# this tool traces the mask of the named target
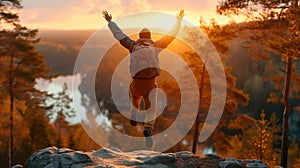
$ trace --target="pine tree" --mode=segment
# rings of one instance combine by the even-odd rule
[[[71,136],[70,140],[72,143],[70,143],[70,148],[73,143],[74,147],[75,148],[71,148],[73,149],[85,151],[93,150],[101,148],[100,147],[97,143],[92,140],[91,138],[83,128],[82,125],[79,124],[73,125],[73,130],[74,128],[73,134]],[[109,145],[108,143],[107,146]]]
[[[299,147],[297,140],[291,140],[291,141],[289,145],[289,150],[288,157],[289,155],[288,161],[289,165],[294,165],[293,166],[294,168],[296,164],[300,162],[298,161],[300,152]],[[291,166],[289,166],[291,167],[293,167]]]
[[[300,158],[298,158],[296,164],[292,166],[294,167],[292,168],[300,168]]]
[[[242,29],[247,30],[251,30],[251,32],[248,31],[247,34],[250,34],[250,48],[251,48],[259,52],[253,52],[251,56],[257,61],[262,60],[262,61],[271,62],[275,60],[275,58],[270,57],[269,51],[279,55],[279,60],[282,60],[283,65],[278,64],[272,67],[276,73],[276,76],[269,79],[274,82],[276,88],[283,88],[283,95],[282,102],[284,103],[285,109],[283,113],[283,120],[281,164],[282,167],[287,167],[288,145],[288,119],[291,107],[290,108],[289,97],[292,96],[299,95],[299,75],[296,75],[297,72],[293,70],[293,67],[298,65],[294,63],[299,59],[300,51],[299,47],[300,43],[300,38],[299,34],[300,30],[300,19],[299,15],[300,11],[298,0],[274,1],[253,1],[249,0],[245,1],[238,1],[222,0],[216,10],[221,14],[229,15],[232,14],[244,14],[250,22],[242,26]],[[278,95],[272,94],[271,97],[275,101],[280,99]],[[262,49],[257,47],[257,44],[263,45]],[[281,68],[281,66],[285,66],[285,68]]]
[[[29,152],[31,153],[39,149],[41,149],[49,146],[54,145],[54,138],[53,136],[55,132],[53,127],[50,123],[50,120],[47,114],[47,110],[45,109],[49,108],[46,104],[46,99],[49,98],[49,94],[45,92],[37,92],[33,94],[32,94],[31,98],[27,103],[27,107],[25,112],[24,119],[26,122],[30,130],[30,140],[29,142],[30,150]]]
[[[263,109],[261,113],[261,117],[255,124],[255,126],[250,128],[243,131],[242,139],[242,145],[237,153],[238,154],[236,157],[248,158],[253,159],[259,159],[266,163],[271,167],[275,166],[279,164],[279,156],[280,150],[277,148],[280,138],[279,134],[281,129],[281,126],[277,124],[278,120],[277,121],[275,114],[271,115],[270,119],[268,120],[267,120],[264,112]]]
[[[55,102],[50,105],[51,107],[48,111],[49,115],[51,118],[55,117],[55,122],[54,122],[57,129],[58,134],[57,145],[59,147],[66,146],[62,137],[62,134],[63,130],[67,128],[69,124],[66,120],[66,117],[70,118],[75,117],[75,112],[72,106],[73,99],[69,96],[68,92],[68,88],[66,83],[64,83],[63,86],[62,91],[58,92],[57,95],[52,95],[52,96],[51,100]]]
[[[25,154],[22,150],[26,148],[26,143],[27,143],[29,139],[30,131],[25,120],[23,114],[19,112],[21,111],[25,111],[27,107],[24,100],[18,101],[20,100],[16,100],[14,101],[17,106],[12,112],[14,117],[13,124],[14,125],[13,130],[13,140],[14,144],[12,149],[14,152],[14,163],[18,162],[19,163],[20,163],[20,159],[19,155]],[[9,160],[8,153],[8,147],[10,134],[10,130],[9,128],[10,122],[9,118],[10,114],[10,101],[9,97],[5,97],[7,98],[2,99],[2,103],[0,105],[1,109],[0,118],[0,135],[1,139],[0,146],[0,166],[3,167],[8,167],[8,158]]]
[[[65,135],[66,131],[65,131],[69,125],[69,122],[66,121],[66,118],[63,112],[62,111],[58,111],[56,118],[54,122],[54,127],[55,125],[56,130],[58,133],[58,137],[56,143],[57,147],[61,148],[62,147],[67,147],[68,145],[66,141],[67,136]],[[64,134],[63,138],[62,135],[62,134]]]
[[[195,128],[193,140],[193,145],[192,149],[193,153],[196,153],[200,128],[201,123],[206,115],[210,106],[211,96],[210,89],[211,91],[210,80],[206,67],[206,62],[209,61],[206,55],[212,54],[212,48],[210,42],[211,42],[217,51],[223,63],[224,63],[228,55],[229,48],[229,44],[230,40],[234,39],[236,30],[234,24],[225,26],[221,26],[216,23],[213,19],[210,24],[205,23],[202,18],[200,20],[200,29],[207,34],[210,41],[205,41],[204,44],[199,43],[195,46],[200,46],[199,50],[204,56],[204,60],[200,60],[198,56],[194,53],[188,52],[183,55],[183,56],[187,61],[193,72],[194,73],[198,83],[200,95],[200,105],[198,114],[196,120],[195,124]],[[231,73],[231,67],[225,67],[224,70],[226,78],[227,93],[226,98],[224,113],[223,115],[229,116],[233,119],[238,108],[238,105],[247,105],[248,99],[249,101],[249,96],[241,90],[236,87],[236,79]],[[189,32],[189,40],[192,42],[200,42],[202,37],[195,37],[195,33],[191,30],[186,30],[191,32]],[[222,119],[217,128],[221,128],[229,123],[228,118],[227,121],[223,120]],[[216,139],[221,138],[216,135],[215,133]],[[220,136],[225,134],[219,133]]]
[[[14,138],[13,134],[14,128],[14,115],[13,113],[14,109],[17,109],[16,104],[17,100],[29,100],[31,92],[35,92],[34,86],[37,78],[47,78],[46,74],[49,70],[46,66],[44,61],[44,57],[35,51],[34,45],[38,40],[37,35],[38,31],[29,29],[25,27],[20,24],[19,15],[18,11],[21,8],[19,0],[10,0],[6,1],[0,1],[0,29],[1,27],[0,36],[1,40],[0,45],[1,51],[0,49],[1,65],[0,63],[1,74],[2,72],[4,77],[3,86],[1,90],[3,95],[7,94],[10,99],[9,132],[10,132],[8,149],[9,157],[9,167],[11,167],[13,160],[14,155],[13,151],[14,147]],[[20,112],[21,116],[23,114]]]

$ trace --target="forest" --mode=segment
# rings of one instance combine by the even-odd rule
[[[225,25],[221,25],[213,19],[208,23],[200,17],[197,27],[187,27],[181,28],[186,36],[187,41],[196,42],[201,55],[210,55],[209,45],[213,45],[223,63],[226,80],[226,99],[222,118],[211,136],[203,142],[198,142],[198,137],[212,102],[212,86],[207,66],[208,60],[197,58],[197,53],[177,39],[167,48],[186,62],[196,80],[200,95],[199,100],[198,114],[194,124],[181,141],[164,152],[174,152],[187,150],[200,155],[206,154],[207,150],[222,157],[228,157],[242,159],[260,159],[271,167],[279,165],[292,168],[300,167],[300,35],[300,1],[238,1],[222,0],[216,8],[219,15],[245,15],[247,19],[242,23],[231,22]],[[92,71],[96,71],[95,88],[96,101],[91,101],[93,96],[87,83],[93,76],[89,74],[79,74],[81,82],[77,89],[81,96],[80,105],[87,119],[74,122],[78,112],[75,108],[71,85],[67,85],[68,81],[59,84],[55,92],[50,92],[44,89],[38,89],[37,85],[42,81],[53,82],[56,78],[74,77],[73,71],[77,57],[86,40],[92,35],[93,30],[68,31],[32,29],[22,25],[17,9],[21,10],[21,2],[17,0],[9,0],[4,2],[0,1],[0,114],[0,167],[10,167],[16,164],[23,164],[29,156],[37,150],[52,146],[68,148],[85,151],[93,150],[108,146],[118,147],[131,146],[130,150],[137,150],[132,142],[125,142],[119,141],[117,135],[111,132],[112,128],[130,136],[140,137],[143,133],[136,131],[142,129],[142,124],[138,124],[137,128],[130,126],[128,118],[124,117],[112,100],[111,85],[115,69],[120,61],[128,54],[117,41],[106,53],[99,67],[81,67]],[[178,116],[178,112],[181,108],[181,93],[176,79],[168,72],[163,70],[161,75],[157,79],[159,87],[166,94],[167,102],[161,114],[156,119],[155,134],[162,132],[171,126]],[[179,77],[183,80],[188,78],[185,73],[185,68],[177,68]],[[209,44],[200,36],[195,36],[195,30],[203,32],[209,40]],[[101,39],[105,39],[110,35],[101,29],[98,33]],[[177,62],[162,58],[161,62],[167,64],[171,67]],[[107,46],[98,45],[94,49],[105,51]],[[127,32],[138,32],[138,29],[131,28]],[[154,38],[158,39],[162,35],[154,33]],[[101,109],[101,113],[94,112],[95,107]],[[129,108],[129,104],[123,104],[125,111]],[[106,146],[99,146],[98,140],[102,141]],[[128,89],[120,83],[120,90]],[[89,130],[86,129],[90,123],[94,127]],[[97,134],[98,139],[92,138],[92,134]],[[188,111],[185,119],[190,120]],[[122,74],[118,74],[119,78],[123,79]],[[99,117],[105,122],[98,122]],[[185,80],[187,85],[192,81]],[[187,106],[187,111],[193,108]],[[133,35],[133,39],[138,37]]]

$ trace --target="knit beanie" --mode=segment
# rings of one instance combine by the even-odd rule
[[[149,29],[145,28],[143,28],[139,33],[139,37],[142,38],[152,39],[151,38],[151,33]]]

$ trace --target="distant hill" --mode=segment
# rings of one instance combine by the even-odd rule
[[[92,30],[69,31],[47,30],[41,30],[39,36],[41,37],[41,41],[36,45],[36,48],[43,56],[44,54],[47,65],[51,68],[52,72],[59,73],[62,75],[68,75],[72,74],[74,65],[78,54],[82,46],[88,38],[93,32]]]

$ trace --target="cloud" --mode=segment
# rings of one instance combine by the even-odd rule
[[[201,12],[208,10],[214,10],[218,0],[191,0],[185,1],[163,0],[165,1],[157,0],[63,0],[65,1],[57,0],[23,0],[22,3],[23,7],[21,18],[22,22],[28,25],[40,28],[74,29],[87,28],[98,28],[100,24],[106,24],[105,20],[100,17],[102,17],[100,13],[103,10],[107,10],[112,13],[114,18],[117,18],[126,15],[141,12],[153,11],[174,13],[184,8],[192,17],[197,16],[197,21]]]
[[[156,9],[162,9],[160,8],[166,9],[181,10],[179,9],[192,10],[197,10],[202,11],[200,10],[214,9],[217,3],[217,1],[215,0],[193,0],[181,1],[177,0],[175,4],[173,0],[168,0],[160,1],[154,0],[156,1],[151,1]]]

